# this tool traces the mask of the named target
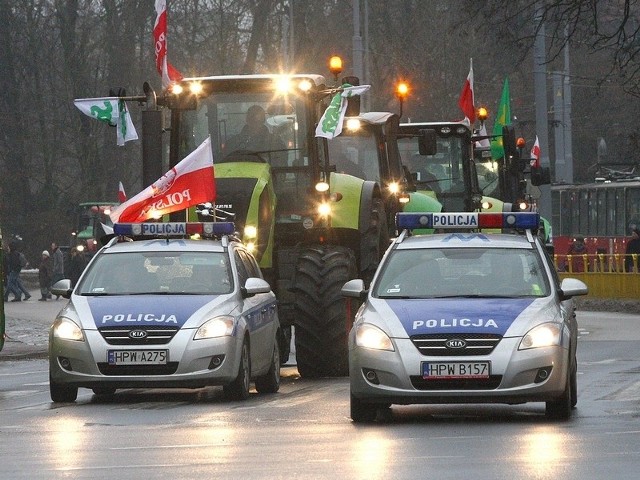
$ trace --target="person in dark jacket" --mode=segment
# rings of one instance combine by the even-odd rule
[[[638,266],[638,256],[640,256],[640,230],[636,228],[632,228],[632,238],[628,241],[626,246],[625,267],[625,272],[633,272],[634,270],[639,273]],[[635,261],[632,255],[637,255]]]
[[[78,280],[82,273],[86,265],[86,263],[84,251],[81,251],[76,248],[71,250],[69,262],[69,270],[68,275],[71,282],[72,288],[76,285]]]
[[[9,244],[9,252],[7,256],[7,285],[4,294],[4,300],[5,302],[9,301],[9,293],[13,293],[14,297],[11,301],[14,302],[22,301],[22,293],[18,286],[17,281],[20,272],[22,268],[20,260],[20,255],[16,243],[13,242]]]
[[[50,290],[52,275],[52,266],[49,252],[45,249],[42,253],[41,260],[39,267],[39,276],[38,274],[41,297],[38,301],[45,301],[51,297]]]

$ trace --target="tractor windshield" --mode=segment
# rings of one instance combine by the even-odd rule
[[[465,138],[456,136],[437,136],[437,151],[435,155],[420,155],[417,138],[401,138],[398,142],[403,164],[407,166],[419,191],[431,191],[447,210],[454,211],[458,208],[464,209],[463,200],[466,191],[464,165],[465,161],[469,161],[468,150],[465,146]]]
[[[265,93],[217,93],[199,100],[197,109],[183,112],[181,130],[184,140],[181,155],[183,157],[198,146],[207,136],[211,136],[215,163],[238,161],[268,162],[274,169],[308,164],[305,141],[303,134],[306,130],[300,123],[304,122],[303,103],[292,98],[285,100],[280,99],[274,100],[272,91]]]

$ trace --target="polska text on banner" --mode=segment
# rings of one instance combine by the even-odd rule
[[[167,173],[151,185],[124,203],[112,210],[110,217],[113,223],[124,222],[142,222],[151,218],[159,218],[163,215],[177,211],[184,210],[197,204],[215,201],[216,192],[210,136],[205,141]]]

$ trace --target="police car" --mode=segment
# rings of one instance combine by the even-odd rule
[[[378,409],[396,404],[451,403],[506,403],[545,402],[548,418],[568,419],[577,400],[577,327],[572,296],[588,294],[586,284],[576,279],[560,280],[535,231],[539,223],[538,213],[399,213],[396,219],[398,230],[402,232],[387,250],[368,292],[360,279],[348,281],[342,289],[343,295],[364,300],[349,336],[351,416],[355,422],[375,421]],[[411,232],[434,228],[441,233],[419,235]],[[484,233],[488,229],[511,233]]]
[[[49,338],[50,394],[54,402],[75,402],[79,387],[90,388],[97,395],[109,395],[122,388],[178,387],[196,388],[221,384],[226,398],[243,399],[248,397],[252,378],[257,392],[276,393],[280,384],[280,355],[277,340],[280,329],[275,296],[264,279],[254,258],[233,236],[234,223],[177,223],[115,224],[113,238],[93,257],[74,289],[68,280],[59,281],[51,291],[71,300],[58,315],[50,329]]]

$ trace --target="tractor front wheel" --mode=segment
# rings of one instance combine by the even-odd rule
[[[307,378],[334,376],[344,376],[348,374],[348,349],[347,340],[348,330],[346,302],[340,291],[345,282],[357,277],[356,261],[355,256],[350,249],[339,246],[319,245],[307,248],[300,254],[296,265],[295,282],[295,339],[297,367],[300,375]]]

